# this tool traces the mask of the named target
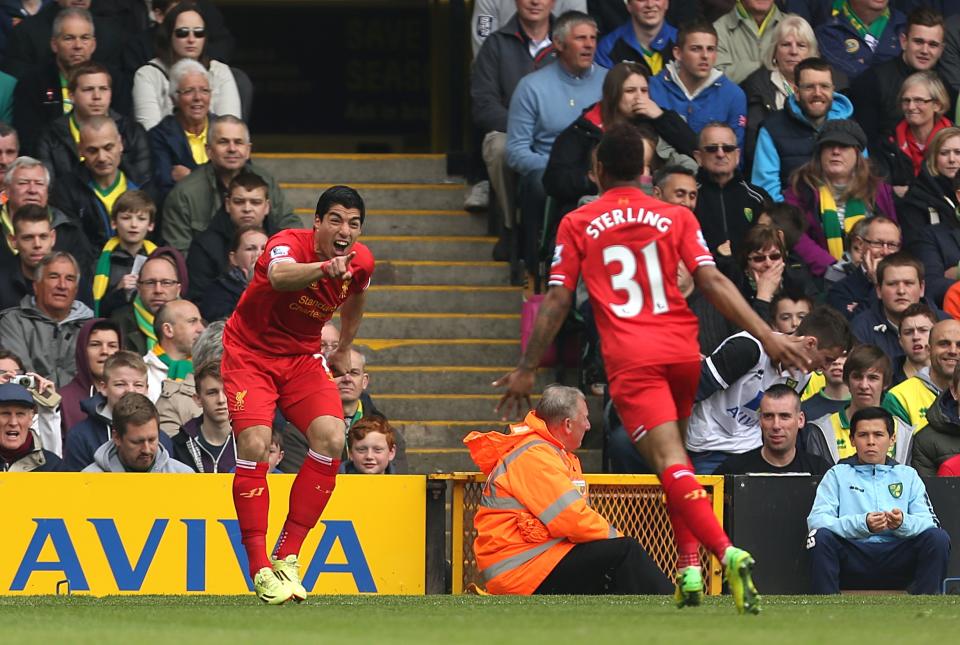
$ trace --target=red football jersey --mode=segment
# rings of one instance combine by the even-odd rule
[[[267,276],[268,268],[273,264],[284,262],[308,263],[321,261],[314,249],[314,230],[287,229],[271,237],[255,265],[253,278],[242,295],[236,309],[227,322],[224,333],[224,343],[238,343],[252,350],[272,355],[300,355],[320,352],[321,329],[341,304],[352,294],[364,291],[369,286],[374,267],[374,257],[366,246],[358,242],[352,247],[356,254],[350,265],[352,277],[346,281],[337,279],[321,279],[303,289],[295,291],[278,291],[273,288]]]
[[[566,215],[559,226],[549,284],[575,290],[581,273],[588,290],[609,378],[630,367],[699,360],[698,323],[677,286],[678,263],[682,260],[692,274],[699,266],[715,266],[696,219],[689,209],[659,201],[634,188],[618,188],[607,191],[597,200]]]

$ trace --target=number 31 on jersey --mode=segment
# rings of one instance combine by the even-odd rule
[[[622,318],[631,318],[641,313],[644,303],[644,292],[637,280],[637,259],[633,251],[627,246],[615,245],[604,248],[602,257],[605,267],[618,262],[621,271],[610,275],[611,285],[614,290],[626,292],[628,300],[622,304],[608,303],[615,316]],[[645,266],[647,280],[652,303],[652,314],[657,315],[667,312],[669,308],[663,280],[663,275],[656,242],[651,242],[639,250]]]

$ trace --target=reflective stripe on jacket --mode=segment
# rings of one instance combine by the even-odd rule
[[[477,533],[474,548],[477,564],[489,592],[496,594],[531,594],[570,550],[578,543],[619,537],[619,533],[601,516],[590,508],[577,483],[583,479],[579,459],[561,446],[534,412],[530,412],[521,424],[511,425],[509,434],[472,432],[464,440],[474,461],[487,477],[474,522]]]

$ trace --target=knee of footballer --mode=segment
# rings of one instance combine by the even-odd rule
[[[237,457],[244,460],[258,462],[266,462],[268,459],[272,436],[272,432],[271,428],[264,426],[254,426],[241,431],[236,437],[237,453]]]
[[[307,438],[310,449],[315,452],[336,459],[340,458],[344,450],[346,434],[345,426],[342,422],[336,423],[312,424],[307,433]]]

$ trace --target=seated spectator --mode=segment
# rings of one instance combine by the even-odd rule
[[[14,212],[12,219],[12,234],[7,237],[17,260],[15,265],[0,273],[0,310],[18,306],[23,299],[34,295],[33,280],[37,267],[43,258],[51,253],[57,238],[57,233],[52,224],[47,211],[44,207],[34,204],[29,204]]]
[[[135,181],[123,157],[123,145],[116,123],[109,116],[92,116],[80,124],[78,150],[83,159],[81,167],[73,173],[60,177],[54,185],[50,199],[52,203],[81,225],[87,238],[97,248],[102,248],[115,233],[111,221],[113,207],[118,198],[128,190],[143,190],[151,195],[153,189],[150,177],[143,185]]]
[[[120,326],[125,348],[144,356],[158,342],[154,332],[154,321],[156,312],[165,304],[179,298],[182,291],[186,291],[189,285],[185,263],[179,253],[170,247],[158,247],[148,258],[141,268],[137,280],[137,291],[132,302],[113,311],[110,318]]]
[[[191,355],[193,345],[204,329],[204,324],[196,305],[187,300],[176,299],[163,305],[157,310],[154,320],[154,332],[158,341],[143,357],[148,370],[148,396],[152,402],[157,401],[161,393],[162,383],[166,380],[181,381],[194,370]]]
[[[617,28],[606,34],[598,43],[596,59],[597,63],[609,69],[622,62],[633,62],[647,69],[647,77],[659,74],[663,66],[672,59],[672,52],[677,36],[677,29],[666,20],[666,15],[669,4],[669,0],[627,0],[625,4],[630,19]]]
[[[142,394],[131,392],[122,397],[113,410],[113,426],[110,440],[99,447],[94,456],[94,461],[82,471],[94,473],[107,472],[123,473],[127,472],[150,473],[190,473],[194,472],[190,467],[172,458],[168,449],[161,440],[157,412],[152,402]]]
[[[39,439],[44,449],[60,457],[63,453],[62,428],[62,420],[60,412],[60,396],[52,382],[32,372],[24,373],[23,361],[15,354],[7,350],[0,349],[0,384],[19,381],[28,376],[29,382],[19,382],[31,395],[37,407],[30,428]]]
[[[708,124],[714,122],[727,123],[736,133],[738,146],[742,147],[746,120],[746,98],[741,89],[714,67],[717,60],[717,32],[709,23],[695,21],[682,27],[677,36],[677,43],[673,49],[674,60],[666,64],[663,70],[650,80],[650,96],[658,106],[684,116],[692,130],[698,134]]]
[[[871,153],[878,168],[887,178],[887,182],[893,186],[897,195],[902,197],[910,184],[920,172],[925,152],[937,132],[953,125],[945,115],[950,110],[950,98],[944,86],[934,72],[916,72],[904,80],[897,98],[903,112],[903,119],[897,123],[893,132],[886,135],[871,147]]]
[[[96,44],[95,59],[105,63],[117,60],[123,40],[122,27],[114,20],[100,16],[92,17],[90,36],[95,32],[97,37],[93,43],[88,40],[70,40],[57,44],[52,43],[62,31],[58,27],[58,21],[63,21],[72,12],[83,12],[88,18],[92,0],[44,0],[44,5],[35,15],[27,17],[11,32],[7,44],[3,65],[4,70],[19,79],[51,58],[51,48],[65,46],[76,49],[88,48]]]
[[[896,222],[896,215],[891,187],[872,172],[869,162],[862,154],[867,144],[864,134],[855,121],[844,119],[826,121],[817,136],[816,149],[811,159],[792,174],[790,187],[784,194],[784,200],[799,207],[805,214],[808,226],[795,250],[816,277],[824,275],[828,268],[843,258],[845,237],[860,218],[881,214]]]
[[[883,407],[913,427],[915,432],[922,430],[927,424],[926,414],[933,404],[937,396],[948,389],[960,358],[960,321],[944,320],[934,325],[930,332],[930,367],[919,371],[916,376],[909,378],[890,390],[883,403]]]
[[[836,412],[812,421],[811,432],[807,433],[804,440],[805,449],[812,454],[821,456],[833,465],[856,454],[856,447],[851,441],[850,420],[861,410],[879,406],[884,396],[884,390],[891,384],[892,366],[890,359],[875,345],[859,345],[849,353],[843,367],[843,379],[850,394],[849,404]],[[904,464],[910,464],[910,446],[914,428],[903,420],[897,419],[889,446],[889,456]]]
[[[730,277],[757,314],[773,327],[775,321],[771,304],[774,297],[782,293],[793,299],[813,296],[816,292],[809,275],[802,265],[786,265],[787,253],[783,240],[771,226],[758,225],[749,229],[742,243],[739,260],[739,271],[734,272]]]
[[[194,396],[195,402],[202,410],[202,414],[186,423],[173,438],[173,458],[189,466],[197,473],[230,473],[236,468],[236,447],[230,422],[227,399],[223,387],[219,361],[210,361],[198,367],[195,378],[197,392]]]
[[[164,117],[173,113],[173,108],[168,75],[173,65],[183,59],[196,60],[209,70],[211,96],[210,105],[213,112],[220,115],[232,115],[238,118],[242,116],[240,98],[235,78],[229,66],[217,60],[211,60],[206,53],[206,32],[204,20],[195,4],[188,2],[181,2],[167,12],[157,31],[157,56],[139,69],[134,76],[133,93],[135,119],[148,131],[158,124]]]
[[[200,302],[200,311],[205,321],[226,320],[234,310],[243,292],[252,278],[255,263],[265,248],[268,238],[266,233],[260,226],[246,226],[237,229],[228,255],[227,270],[205,289]]]
[[[840,356],[823,370],[824,386],[802,402],[801,408],[806,418],[812,421],[828,416],[845,408],[851,399],[851,395],[843,376],[847,356]]]
[[[138,190],[129,190],[117,198],[111,210],[111,227],[117,232],[104,245],[96,265],[93,289],[94,310],[97,315],[108,316],[115,310],[130,302],[136,292],[137,276],[135,269],[145,261],[158,247],[145,237],[154,230],[156,207],[148,192]]]
[[[647,131],[655,143],[661,136],[670,148],[690,157],[696,147],[696,136],[680,115],[668,110],[662,110],[649,96],[647,68],[637,63],[623,62],[613,67],[603,81],[603,93],[600,101],[584,110],[578,118],[558,135],[552,147],[543,177],[543,185],[546,193],[557,201],[559,213],[564,214],[577,208],[582,197],[599,193],[597,186],[589,176],[592,167],[591,152],[599,142],[604,130],[619,122],[630,122]]]
[[[698,148],[693,154],[700,167],[697,174],[699,189],[697,205],[695,211],[705,239],[711,251],[717,255],[729,257],[737,255],[742,251],[741,243],[759,213],[765,210],[770,200],[765,191],[751,184],[744,178],[739,169],[740,151],[736,132],[727,123],[713,122],[705,125],[699,134]]]
[[[81,273],[88,274],[96,259],[96,252],[81,230],[80,223],[68,217],[61,211],[48,205],[48,189],[50,185],[50,174],[42,162],[31,157],[21,156],[10,162],[3,180],[5,204],[0,198],[0,220],[4,234],[0,247],[0,267],[14,267],[18,264],[14,247],[10,236],[13,232],[13,215],[26,205],[36,205],[45,209],[53,227],[58,233],[53,250],[70,252],[82,267],[87,269]],[[92,278],[83,274],[78,292],[80,300],[92,305],[91,284]]]
[[[384,416],[375,406],[366,391],[369,381],[369,376],[366,370],[366,356],[356,349],[351,348],[351,370],[334,378],[337,384],[343,406],[344,421],[348,432],[352,424],[363,418],[372,414]]]
[[[536,411],[529,412],[522,423],[512,425],[508,434],[471,432],[464,441],[477,465],[489,479],[475,518],[477,536],[474,546],[478,567],[486,583],[486,590],[493,594],[623,594],[670,593],[671,585],[634,539],[624,537],[602,516],[590,508],[577,484],[583,479],[579,460],[574,453],[590,426],[584,394],[573,388],[555,385],[545,388]],[[523,558],[529,566],[509,567],[509,558]]]
[[[885,257],[877,266],[877,301],[856,315],[851,322],[851,329],[860,342],[877,345],[892,359],[897,359],[903,351],[900,345],[898,331],[904,311],[912,304],[923,302],[929,306],[940,319],[947,317],[928,300],[924,296],[924,272],[923,265],[907,253],[899,252]]]
[[[936,314],[925,304],[919,303],[909,306],[903,313],[898,332],[903,356],[894,361],[894,376],[892,384],[895,386],[929,368],[930,364],[930,347],[929,340],[931,328],[938,322]]]
[[[786,14],[770,31],[770,26],[765,28],[770,35],[761,49],[759,59],[761,66],[747,76],[740,84],[747,101],[747,123],[744,148],[745,174],[749,176],[752,165],[758,132],[766,117],[785,108],[790,98],[797,95],[794,71],[798,63],[805,59],[819,57],[819,50],[812,28],[802,17]]]
[[[699,388],[687,430],[686,447],[697,474],[711,474],[727,457],[760,447],[761,441],[755,404],[765,390],[776,383],[787,383],[799,392],[806,386],[807,374],[798,380],[796,375],[780,369],[764,352],[759,342],[745,331],[726,339],[702,364]],[[797,331],[816,358],[811,370],[823,369],[849,350],[853,340],[846,322],[837,312],[825,307],[818,307],[804,319]]]
[[[899,10],[889,8],[889,0],[845,0],[841,3],[835,3],[830,19],[817,27],[815,31],[823,57],[853,80],[869,68],[899,56],[901,52],[900,34],[905,30],[906,18]]]
[[[852,105],[846,97],[834,91],[836,87],[834,73],[829,64],[821,58],[806,58],[794,67],[796,93],[788,98],[783,109],[767,114],[758,131],[751,176],[752,183],[764,189],[775,202],[783,201],[783,191],[789,187],[791,177],[795,170],[810,160],[817,148],[817,136],[824,123],[832,119],[849,119],[853,113]]]
[[[222,116],[211,120],[207,145],[208,162],[202,165],[178,182],[166,198],[163,209],[162,237],[170,245],[186,255],[192,239],[207,229],[219,209],[223,206],[231,180],[244,171],[255,173],[267,182],[273,220],[278,229],[302,227],[302,222],[285,201],[283,193],[271,175],[250,161],[251,142],[246,124],[234,116]]]
[[[542,181],[554,141],[561,132],[577,119],[581,112],[601,98],[601,89],[607,70],[594,64],[597,29],[594,18],[579,12],[568,12],[558,19],[553,28],[553,42],[558,54],[557,62],[524,76],[517,85],[510,102],[507,121],[506,163],[518,176],[518,203],[521,213],[520,257],[524,260],[527,272],[531,274],[537,270],[539,235],[546,199]]]
[[[352,425],[347,435],[347,451],[348,459],[343,461],[339,472],[345,474],[394,474],[393,461],[396,455],[395,431],[384,417],[373,415],[366,417]]]
[[[827,292],[826,302],[850,320],[863,311],[875,306],[877,302],[877,267],[884,258],[899,251],[901,247],[901,231],[895,222],[883,215],[876,215],[863,220],[866,227],[862,236],[858,236],[853,229],[847,236],[851,246],[859,242],[861,250],[859,261],[850,263],[852,267],[841,280],[832,283]]]
[[[915,435],[912,445],[912,465],[921,477],[931,477],[939,474],[943,466],[952,458],[960,453],[960,410],[957,405],[960,398],[960,370],[955,370],[950,382],[950,386],[942,391],[927,411],[927,425]]]
[[[924,6],[916,9],[907,17],[904,30],[899,36],[902,54],[880,64],[872,65],[852,83],[848,93],[855,108],[855,117],[871,142],[878,142],[881,137],[893,134],[897,124],[904,116],[899,100],[903,82],[909,76],[916,73],[929,71],[934,73],[943,51],[945,33],[943,16],[931,7]]]
[[[33,61],[26,67],[14,73],[18,80],[14,95],[14,111],[15,125],[19,133],[21,150],[27,154],[37,154],[39,138],[45,126],[73,109],[67,88],[67,81],[73,69],[90,61],[97,46],[92,15],[84,8],[69,7],[57,12],[56,18],[52,22],[52,36],[48,36],[44,51],[52,50],[54,55],[52,59],[45,55]],[[70,0],[57,0],[64,6]],[[8,58],[5,62],[8,69],[12,61]]]
[[[670,165],[658,170],[653,177],[653,183],[652,196],[667,203],[681,205],[693,210],[696,208],[698,200],[698,187],[695,172],[687,167],[678,165]]]
[[[960,222],[956,216],[942,219],[939,223],[922,226],[919,232],[914,233],[916,237],[910,247],[911,252],[923,263],[926,277],[926,296],[937,305],[943,305],[948,290],[955,284],[960,276],[957,266],[960,261]],[[960,181],[955,174],[953,181],[954,189],[954,199],[960,203]]]
[[[527,10],[528,14],[540,17],[545,13],[549,15],[552,8],[552,16],[559,16],[569,11],[587,12],[587,0],[525,0],[520,4],[515,0],[477,0],[473,5],[473,12],[471,18],[471,42],[473,58],[478,58],[483,45],[497,32],[512,34],[516,31],[509,31],[510,25],[514,17]]]
[[[19,140],[17,132],[13,127],[9,125],[11,119],[0,119],[0,176],[5,176],[10,165],[19,155]]]
[[[269,236],[279,231],[275,222],[277,218],[270,215],[271,207],[268,183],[254,173],[243,171],[231,180],[225,200],[205,231],[195,236],[190,244],[187,259],[187,267],[191,280],[189,298],[198,304],[210,285],[229,268],[228,257],[238,229],[246,227],[261,227]]]
[[[776,384],[768,388],[759,402],[758,414],[762,445],[752,450],[727,458],[714,473],[720,475],[729,475],[767,473],[780,474],[791,473],[821,476],[830,468],[830,464],[820,456],[807,454],[797,442],[798,433],[805,423],[805,415],[801,410],[800,397],[795,390],[784,384]]]
[[[776,28],[783,19],[783,15],[772,0],[740,0],[732,9],[713,23],[718,35],[718,45],[717,68],[729,79],[738,85],[762,65],[762,53],[774,39]]]
[[[153,174],[150,145],[145,131],[136,121],[112,110],[113,80],[107,68],[97,63],[80,64],[72,69],[67,84],[67,91],[73,106],[70,112],[57,117],[44,128],[37,143],[37,155],[47,166],[55,177],[64,177],[78,171],[82,165],[79,149],[81,125],[93,116],[106,116],[114,121],[122,142],[122,162],[135,183],[143,185]]]
[[[283,433],[279,429],[275,427],[272,433],[270,446],[267,459],[269,472],[276,474],[283,474],[278,468],[278,464],[284,460],[285,454],[284,450]]]
[[[790,294],[780,291],[771,302],[772,326],[775,330],[785,334],[794,334],[802,321],[813,309],[813,301],[809,296]]]
[[[94,382],[98,393],[80,402],[81,410],[86,413],[86,418],[69,429],[65,437],[63,470],[72,472],[81,471],[93,462],[95,453],[99,447],[110,440],[113,414],[113,410],[123,395],[129,392],[147,393],[147,369],[142,359],[134,353],[121,349],[106,360],[102,370],[102,377]],[[168,450],[172,447],[168,437],[161,437],[161,442],[166,441]]]
[[[161,198],[165,197],[177,182],[188,175],[200,165],[208,162],[207,145],[210,118],[210,85],[209,72],[199,63],[190,59],[183,59],[170,69],[170,88],[174,105],[173,113],[165,117],[149,132],[155,173],[154,179]]]
[[[31,428],[38,406],[27,389],[15,383],[2,383],[0,387],[0,450],[0,472],[46,472],[60,470],[61,459],[54,453],[45,448],[38,434]]]
[[[163,380],[160,397],[156,403],[160,420],[160,428],[166,435],[175,436],[180,428],[202,412],[195,400],[196,386],[192,371],[181,380]],[[208,362],[219,362],[223,351],[222,336],[225,323],[221,321],[216,321],[207,326],[194,343],[191,358],[195,365],[202,365]]]
[[[80,272],[76,260],[67,252],[54,252],[41,260],[36,269],[34,283],[34,296],[25,296],[19,306],[0,312],[0,345],[22,357],[26,369],[53,381],[56,387],[66,385],[76,374],[75,356],[77,333],[84,323],[93,316],[93,312],[76,298]]]
[[[897,464],[886,455],[894,433],[893,417],[881,408],[867,408],[857,413],[851,420],[850,439],[856,449],[856,455],[832,467],[820,483],[807,523],[810,532],[806,546],[810,553],[813,594],[837,594],[842,589],[906,588],[914,594],[937,594],[946,575],[950,549],[950,537],[940,528],[922,481],[912,467]],[[875,493],[862,494],[865,489]]]
[[[473,125],[483,135],[482,156],[503,217],[503,233],[494,250],[495,259],[508,259],[510,234],[515,222],[516,175],[506,163],[506,150],[508,111],[513,94],[522,77],[554,61],[557,54],[550,39],[554,24],[549,2],[497,0],[480,0],[474,4],[475,29],[473,36],[475,58],[472,68],[470,87]],[[561,4],[575,4],[574,0],[562,0],[553,5],[556,14],[564,13],[559,9]],[[514,13],[513,17],[497,16],[508,12]],[[584,1],[576,0],[584,5],[580,10],[586,11]]]
[[[950,127],[941,130],[936,133],[925,152],[925,160],[916,178],[911,182],[907,192],[898,207],[898,217],[903,227],[905,242],[910,246],[928,226],[945,222],[956,218],[957,199],[953,181],[960,166],[960,128]]]
[[[103,379],[103,369],[107,359],[121,349],[122,341],[120,329],[115,323],[103,318],[93,318],[85,323],[77,334],[76,355],[77,373],[73,380],[59,390],[61,397],[60,411],[62,422],[62,434],[65,435],[68,430],[81,422],[87,416],[81,408],[81,402],[97,394],[96,382]]]

